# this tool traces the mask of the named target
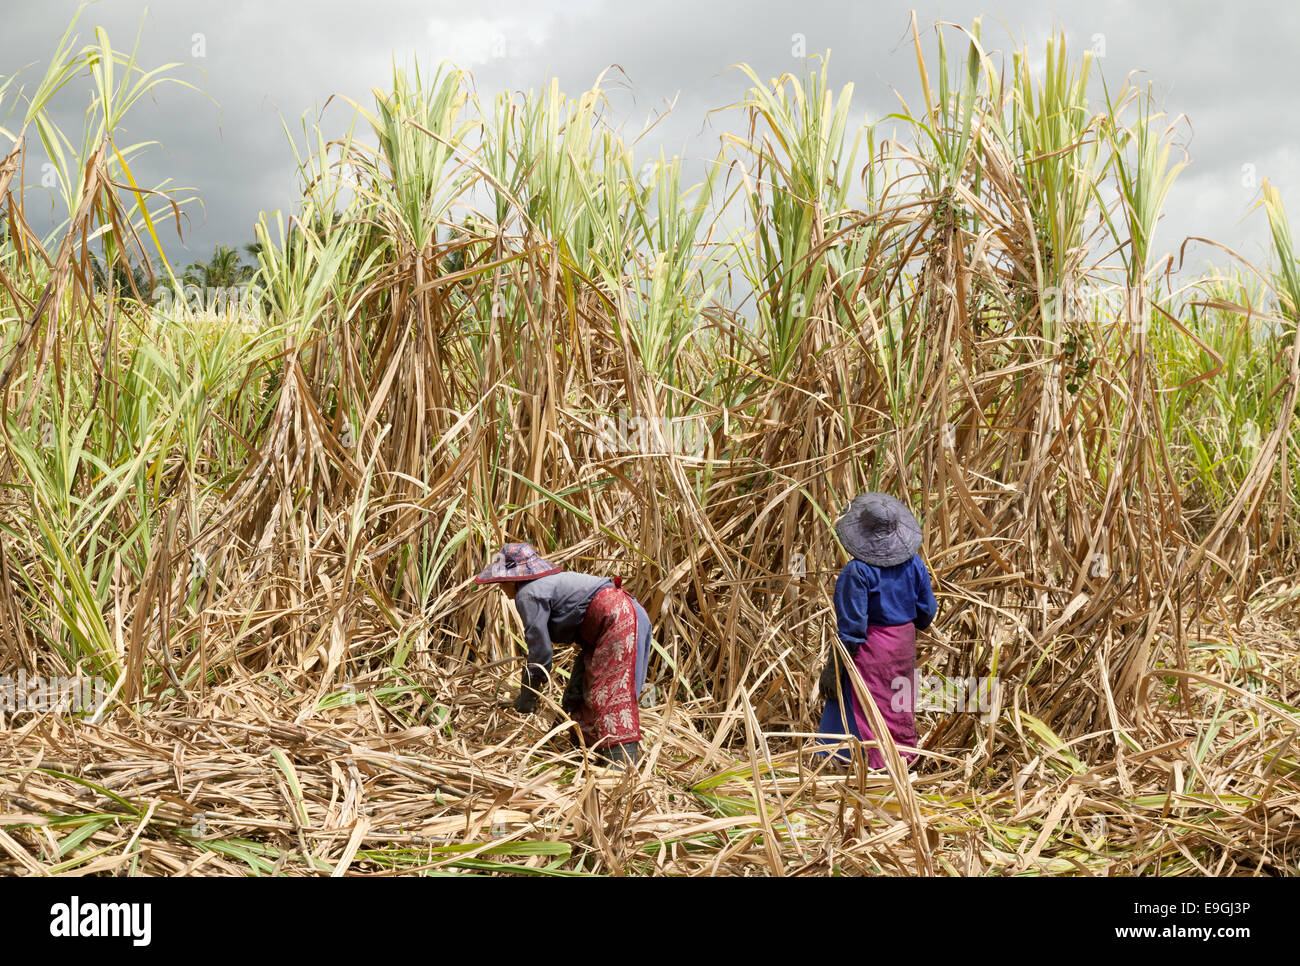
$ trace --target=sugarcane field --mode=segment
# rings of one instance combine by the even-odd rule
[[[686,28],[651,30],[652,10],[538,3],[477,10],[386,2],[282,36],[248,26],[310,16],[306,5],[246,7],[226,28],[216,5],[120,3],[7,10],[0,71],[0,877],[89,880],[164,877],[677,877],[1286,878],[1300,873],[1300,270],[1295,240],[1300,127],[1291,101],[1259,136],[1275,153],[1224,147],[1230,185],[1210,203],[1215,126],[1251,108],[1247,77],[1210,95],[1125,60],[1169,9],[978,7],[699,7],[705,25],[735,21],[737,30],[679,40],[707,85],[650,69]],[[75,887],[39,931],[86,937]],[[1281,8],[1248,36],[1300,37],[1300,14]],[[633,38],[605,49],[604,10]]]

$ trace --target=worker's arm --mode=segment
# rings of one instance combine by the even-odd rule
[[[552,663],[553,649],[548,629],[549,613],[549,601],[544,597],[530,593],[526,585],[516,593],[515,604],[523,624],[528,652],[527,663],[523,669],[520,694],[515,703],[515,709],[525,713],[530,713],[535,710],[540,691],[546,680]]]
[[[583,706],[585,699],[584,695],[585,661],[583,654],[580,650],[576,656],[569,683],[562,697],[561,706],[566,713],[573,714]]]
[[[837,579],[834,595],[838,637],[853,656],[866,639],[869,625],[868,616],[869,594],[872,588],[874,577],[874,569],[854,559],[841,571]]]
[[[834,601],[837,623],[837,635],[851,656],[855,655],[867,636],[868,622],[867,610],[872,570],[855,561],[850,561],[838,576],[834,593]],[[819,677],[819,694],[830,700],[836,700],[840,664],[837,651],[832,647],[825,666]]]
[[[914,567],[916,572],[917,590],[917,616],[913,621],[918,630],[925,630],[933,621],[937,612],[937,602],[933,593],[929,571],[919,557],[914,557]]]

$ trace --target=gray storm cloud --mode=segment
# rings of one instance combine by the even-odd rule
[[[1261,212],[1252,212],[1264,176],[1278,186],[1291,213],[1300,212],[1300,121],[1293,105],[1300,7],[1257,3],[975,3],[687,2],[395,2],[157,3],[105,0],[87,7],[78,26],[83,42],[101,25],[119,48],[132,46],[139,33],[141,64],[179,63],[178,74],[204,93],[171,86],[128,116],[129,140],[158,140],[136,171],[141,180],[192,187],[203,202],[188,205],[183,246],[172,229],[165,240],[169,257],[182,263],[210,254],[213,245],[249,242],[258,212],[293,207],[294,157],[283,128],[301,133],[301,115],[318,112],[334,94],[368,103],[371,88],[388,84],[393,63],[408,65],[417,58],[430,75],[443,58],[469,70],[484,102],[503,91],[539,87],[553,75],[570,94],[585,89],[607,67],[611,105],[632,131],[675,98],[675,110],[644,143],[646,152],[713,156],[721,133],[741,126],[740,112],[716,111],[742,96],[746,80],[729,66],[745,60],[763,77],[802,69],[792,39],[802,37],[809,55],[830,49],[832,82],[854,84],[857,113],[878,118],[918,92],[908,13],[914,6],[922,26],[941,20],[967,25],[982,13],[986,46],[992,49],[1039,48],[1054,29],[1064,29],[1074,53],[1092,46],[1106,83],[1115,92],[1130,74],[1153,85],[1170,117],[1187,116],[1181,129],[1189,163],[1170,196],[1157,245],[1171,251],[1188,235],[1210,236],[1254,258],[1263,253],[1267,229]],[[74,2],[0,3],[0,73],[34,83],[78,6]],[[57,103],[56,117],[71,132],[79,131],[86,94],[74,84]],[[347,101],[336,97],[325,114],[326,130],[342,134],[352,115]],[[27,202],[39,217],[43,199],[33,192]]]

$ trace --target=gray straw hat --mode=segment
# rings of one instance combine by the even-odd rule
[[[886,567],[900,564],[911,558],[920,548],[922,541],[921,527],[906,505],[888,494],[877,492],[867,492],[856,497],[836,525],[836,530],[843,547],[855,558],[871,565]]]

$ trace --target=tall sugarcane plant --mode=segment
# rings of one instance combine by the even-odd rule
[[[580,566],[622,570],[660,622],[658,666],[684,700],[752,708],[764,724],[806,725],[811,695],[799,673],[823,646],[826,576],[844,560],[831,525],[845,502],[865,487],[898,492],[926,519],[926,550],[949,605],[931,667],[945,674],[1001,674],[1016,707],[1054,734],[1076,736],[1103,727],[1112,707],[1131,708],[1155,663],[1187,663],[1152,642],[1179,617],[1176,593],[1212,580],[1246,594],[1247,577],[1293,564],[1300,517],[1294,505],[1296,256],[1276,191],[1264,189],[1276,264],[1260,281],[1169,286],[1156,228],[1180,169],[1175,132],[1141,87],[1097,88],[1097,63],[1053,37],[1039,72],[1029,50],[991,54],[980,25],[913,32],[921,99],[884,119],[863,117],[825,59],[771,80],[742,65],[734,128],[704,165],[646,149],[647,137],[616,124],[600,83],[573,96],[556,83],[482,103],[462,70],[398,68],[338,133],[313,120],[286,134],[301,177],[297,207],[258,220],[251,296],[232,316],[122,288],[156,262],[163,292],[176,290],[158,232],[184,197],[137,185],[130,168],[146,145],[116,145],[121,117],[174,70],[145,70],[101,35],[79,48],[71,29],[27,101],[0,171],[0,404],[4,407],[0,547],[2,644],[32,665],[89,666],[121,682],[120,699],[138,708],[191,699],[246,672],[328,706],[343,680],[519,652],[517,635],[493,598],[464,592],[487,552],[505,539],[525,539]],[[66,220],[41,238],[25,215],[20,158],[37,144],[52,157]],[[936,739],[981,756],[1030,742],[1017,719],[983,727],[959,716],[940,724]],[[54,127],[47,105],[86,71],[95,94],[80,143]],[[1258,429],[1249,453],[1232,450],[1247,424]]]

